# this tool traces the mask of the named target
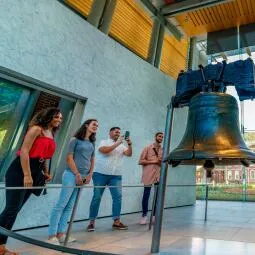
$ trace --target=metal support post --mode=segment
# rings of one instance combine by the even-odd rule
[[[242,201],[245,202],[247,201],[247,187],[246,172],[246,167],[244,166],[242,166]]]
[[[157,44],[156,53],[155,59],[154,66],[158,68],[160,67],[161,58],[162,54],[162,50],[164,38],[165,29],[164,25],[161,24],[160,26],[158,40]]]
[[[153,26],[153,28],[151,36],[150,44],[147,61],[154,66],[158,68],[159,68],[161,59],[162,51],[163,44],[164,38],[165,27],[164,26],[159,19],[155,18]]]
[[[77,194],[76,198],[72,212],[70,220],[66,234],[66,236],[64,242],[64,246],[68,246],[67,245],[69,238],[69,237],[71,233],[73,223],[77,209],[79,200],[81,195],[82,189],[83,188],[79,188]]]
[[[101,21],[101,23],[99,25],[99,30],[106,34],[110,33],[109,32],[112,20],[112,19],[117,2],[117,0],[107,0],[106,4]]]
[[[100,24],[102,16],[103,15],[106,3],[106,0],[94,0],[91,10],[88,16],[87,21],[92,25],[98,28]]]
[[[155,218],[156,218],[154,227],[153,232],[151,248],[151,253],[158,253],[159,251],[161,234],[164,205],[165,196],[166,184],[167,176],[168,164],[169,163],[164,161],[167,157],[169,153],[170,148],[172,131],[173,121],[174,108],[173,105],[173,98],[172,98],[170,103],[167,108],[167,115],[166,120],[165,131],[164,136],[165,134],[163,149],[163,160],[161,164],[161,169],[160,180],[158,188],[158,196],[156,206],[156,213]]]
[[[87,21],[104,33],[107,34],[109,33],[110,28],[113,14],[116,6],[117,0],[94,0],[90,13],[87,19]]]
[[[156,56],[157,47],[159,34],[160,28],[160,22],[156,17],[154,20],[153,27],[151,35],[150,43],[149,48],[147,60],[150,64],[154,65]]]
[[[205,209],[205,216],[204,221],[207,221],[207,214],[208,200],[208,196],[209,188],[207,183],[206,186],[206,194]]]

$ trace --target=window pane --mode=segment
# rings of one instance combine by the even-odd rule
[[[0,171],[2,170],[2,166],[7,155],[10,149],[16,132],[25,111],[30,95],[30,90],[26,89],[27,88],[20,87],[10,82],[0,79]]]

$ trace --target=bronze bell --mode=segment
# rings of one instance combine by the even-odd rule
[[[176,166],[180,164],[187,165],[203,165],[207,169],[213,169],[215,165],[236,165],[241,164],[248,166],[250,161],[255,159],[255,153],[248,148],[245,143],[240,132],[238,110],[238,105],[236,99],[232,96],[224,93],[212,92],[202,92],[193,97],[190,102],[189,109],[188,120],[185,133],[178,147],[171,152],[166,159],[172,166]]]

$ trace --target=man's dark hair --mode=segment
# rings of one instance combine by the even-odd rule
[[[110,132],[116,130],[116,129],[121,130],[120,127],[112,127],[110,130]]]
[[[163,132],[158,132],[155,134],[155,138],[156,137],[160,134],[164,135],[163,134]]]

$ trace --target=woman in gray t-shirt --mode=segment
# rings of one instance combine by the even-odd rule
[[[81,185],[89,183],[91,179],[94,167],[94,158],[95,148],[94,144],[96,139],[96,133],[98,126],[98,121],[94,119],[90,119],[85,121],[78,131],[75,133],[74,137],[70,140],[67,157],[67,167],[63,174],[62,179],[62,187],[58,201],[54,207],[51,213],[50,218],[50,222],[48,231],[49,235],[48,242],[50,243],[59,245],[59,244],[64,242],[69,218],[74,204],[78,189],[74,188],[64,188],[65,186],[72,187],[76,185]],[[69,236],[69,242],[73,242],[77,240]]]

